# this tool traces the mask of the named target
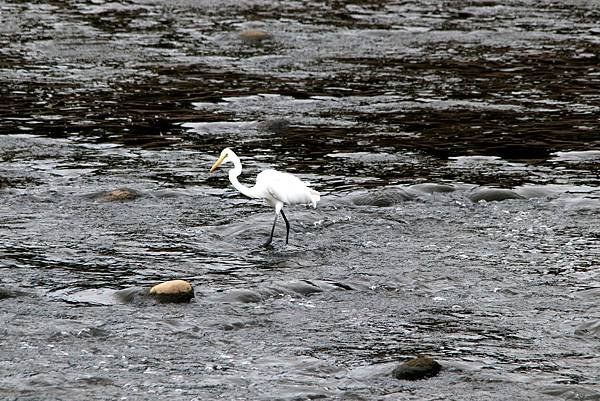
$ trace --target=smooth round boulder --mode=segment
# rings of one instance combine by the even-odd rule
[[[156,299],[160,302],[167,303],[174,303],[189,302],[194,296],[194,292],[193,288],[189,282],[182,280],[170,280],[156,285],[151,288],[148,293],[150,296]]]
[[[440,372],[441,366],[438,362],[429,357],[420,356],[409,360],[403,363],[394,369],[392,373],[393,377],[400,380],[419,380],[435,376]]]
[[[473,190],[467,195],[469,199],[473,202],[477,202],[484,201],[488,202],[495,201],[501,201],[511,199],[524,199],[524,197],[510,189],[498,188],[479,187]]]

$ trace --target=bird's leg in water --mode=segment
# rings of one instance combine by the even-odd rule
[[[282,209],[281,212],[281,214],[285,222],[286,226],[286,245],[288,244],[289,234],[290,226],[289,222],[284,213]]]
[[[271,243],[273,238],[275,226],[276,224],[278,215],[276,214],[275,213],[275,218],[273,224],[269,239],[263,245],[264,247],[268,247]]]

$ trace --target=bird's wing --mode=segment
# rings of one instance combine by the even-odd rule
[[[266,170],[257,175],[257,185],[259,185],[276,201],[291,205],[298,204],[311,204],[315,205],[319,198],[319,194],[315,191],[307,187],[305,183],[295,176],[291,174],[272,170]]]

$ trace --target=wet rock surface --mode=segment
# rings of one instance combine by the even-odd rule
[[[481,188],[477,188],[471,191],[468,195],[469,199],[474,202],[487,201],[501,201],[511,199],[523,199],[523,197],[514,191],[510,189],[494,188],[487,188],[483,187]]]
[[[352,2],[204,2],[145,0],[118,2],[76,1],[64,3],[0,2],[0,229],[0,306],[0,388],[7,401],[33,398],[83,400],[148,399],[308,399],[599,399],[598,274],[600,217],[598,116],[600,100],[598,9],[593,2]],[[242,182],[252,183],[259,170],[274,167],[295,173],[323,195],[317,209],[292,208],[286,211],[291,224],[290,245],[262,249],[273,219],[271,208],[240,196],[229,185],[226,172],[208,175],[214,156],[229,145],[243,158]],[[398,381],[389,373],[409,355],[426,355],[443,362],[445,372],[424,382]],[[148,290],[159,281],[186,277],[203,295],[184,305],[149,301]],[[241,39],[240,32],[259,29],[271,36],[253,43]],[[134,198],[114,191],[133,190]],[[99,200],[113,191],[112,201]]]
[[[132,189],[126,188],[120,188],[114,190],[103,192],[94,197],[99,201],[105,202],[124,201],[134,200],[140,196],[138,192]]]
[[[438,374],[442,368],[440,364],[432,358],[421,356],[409,360],[401,364],[393,370],[392,374],[394,378],[401,380],[420,380],[432,377]]]

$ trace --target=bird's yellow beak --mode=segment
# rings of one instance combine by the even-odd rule
[[[225,155],[221,155],[215,162],[211,168],[210,170],[211,174],[213,172],[220,166],[227,156],[226,153]]]

